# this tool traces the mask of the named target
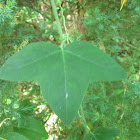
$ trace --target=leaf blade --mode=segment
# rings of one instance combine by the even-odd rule
[[[15,132],[26,137],[31,140],[31,139],[38,140],[43,138],[44,139],[48,138],[48,135],[46,131],[45,130],[44,126],[37,120],[31,117],[29,117],[27,116],[25,120],[24,118],[24,122],[22,126],[19,127],[21,128],[14,127],[14,132]]]
[[[0,70],[0,78],[6,80],[18,81],[35,80],[40,84],[42,93],[43,96],[53,110],[66,125],[70,124],[74,118],[79,108],[89,83],[96,81],[103,80],[107,81],[120,80],[126,78],[126,74],[124,70],[108,55],[93,45],[87,42],[83,41],[78,41],[72,43],[68,45],[63,49],[61,49],[57,46],[51,43],[43,42],[32,43],[27,46],[20,51],[16,53],[10,58],[9,58],[5,64]]]

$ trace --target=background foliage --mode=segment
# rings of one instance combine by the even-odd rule
[[[115,139],[126,140],[138,140],[140,136],[140,132],[139,128],[140,124],[140,78],[139,80],[140,72],[140,55],[140,40],[138,35],[140,30],[139,26],[140,22],[139,18],[140,14],[139,0],[128,0],[127,4],[125,4],[121,12],[120,9],[121,2],[117,0],[104,0],[100,1],[96,0],[91,1],[89,0],[64,0],[62,1],[56,0],[58,12],[60,17],[61,24],[63,25],[62,15],[60,9],[63,8],[64,15],[66,18],[66,25],[68,30],[68,34],[71,41],[78,40],[87,40],[110,55],[124,68],[128,75],[128,79],[126,81],[112,82],[95,82],[90,84],[83,102],[84,112],[88,126],[93,133],[95,129],[99,127],[118,128],[120,131],[120,135]],[[48,41],[59,45],[60,41],[55,20],[53,16],[52,9],[50,1],[40,0],[24,0],[26,1],[18,0],[0,0],[0,65],[2,66],[7,58],[17,51],[21,49],[29,43],[37,41]],[[22,121],[25,115],[29,115],[41,121],[44,126],[48,127],[48,122],[53,113],[47,104],[43,99],[40,92],[40,88],[36,82],[23,82],[17,83],[4,81],[0,80],[0,122],[7,118],[9,118],[0,128],[0,138],[4,132],[12,131],[13,126],[19,127],[22,126]],[[84,129],[77,115],[76,118],[70,126],[66,127],[58,118],[53,122],[51,127],[48,131],[49,136],[55,139],[82,139],[84,134]],[[65,32],[65,28],[63,27],[63,32]]]

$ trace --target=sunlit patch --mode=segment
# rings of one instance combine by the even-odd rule
[[[34,100],[31,102],[36,103],[36,101]]]
[[[45,125],[45,128],[49,135],[49,136],[48,140],[53,140],[55,137],[57,140],[58,136],[57,136],[53,134],[51,134],[53,130],[54,132],[54,127],[57,128],[58,127],[56,123],[56,121],[58,117],[56,114],[51,114],[50,118],[49,119]]]
[[[28,95],[28,92],[24,92],[23,95]]]
[[[67,92],[65,98],[67,99],[68,98],[68,94]]]
[[[40,113],[44,110],[46,106],[44,105],[40,105],[36,107],[39,109],[39,113]]]

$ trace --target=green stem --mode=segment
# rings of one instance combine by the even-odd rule
[[[56,8],[54,0],[51,0],[51,3],[53,11],[55,17],[55,21],[56,20],[59,33],[59,34],[62,42],[63,38],[63,34],[62,29],[60,23],[60,22]]]
[[[81,122],[84,122],[82,123],[85,129],[86,133],[86,134],[90,134],[95,138],[93,139],[97,140],[95,136],[90,130],[90,129],[87,124],[85,118],[82,106],[81,104],[80,108],[81,116],[78,110],[78,114],[80,118]]]
[[[64,7],[62,7],[60,2],[59,1],[60,10],[61,8],[61,13],[63,21],[63,25],[65,30],[66,36],[67,40],[66,38],[68,45],[69,43],[69,37],[68,30],[66,26],[66,22],[65,17],[63,11],[64,13],[63,8]]]
[[[81,104],[80,108],[81,116],[83,121],[83,125],[85,129],[86,133],[88,133],[90,131],[87,125],[84,114],[83,109]]]

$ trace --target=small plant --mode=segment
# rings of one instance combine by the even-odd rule
[[[70,39],[67,30],[65,36],[63,35],[61,27],[55,5],[54,0],[51,0],[51,2],[56,21],[57,21],[58,29],[60,36],[61,43],[60,47],[54,44],[47,42],[39,42],[31,43],[16,53],[8,59],[0,69],[0,79],[19,82],[20,81],[26,81],[33,80],[39,83],[44,98],[53,110],[58,116],[64,124],[69,125],[73,120],[77,113],[80,107],[79,115],[81,122],[82,122],[86,132],[84,138],[85,140],[90,139],[100,140],[104,139],[111,140],[116,137],[119,133],[118,129],[112,128],[107,128],[101,127],[96,129],[94,134],[88,129],[84,115],[83,110],[81,103],[83,99],[89,84],[94,81],[114,81],[126,79],[127,75],[121,66],[117,63],[108,55],[90,43],[83,41],[78,41],[70,43]],[[45,139],[47,136],[43,127],[38,121],[33,118],[27,116],[25,121],[25,125],[19,128],[15,127],[12,132],[9,132],[6,137],[9,139],[33,139],[37,140],[41,138],[41,139]],[[65,21],[64,16],[63,21]],[[64,26],[66,27],[64,22]]]

